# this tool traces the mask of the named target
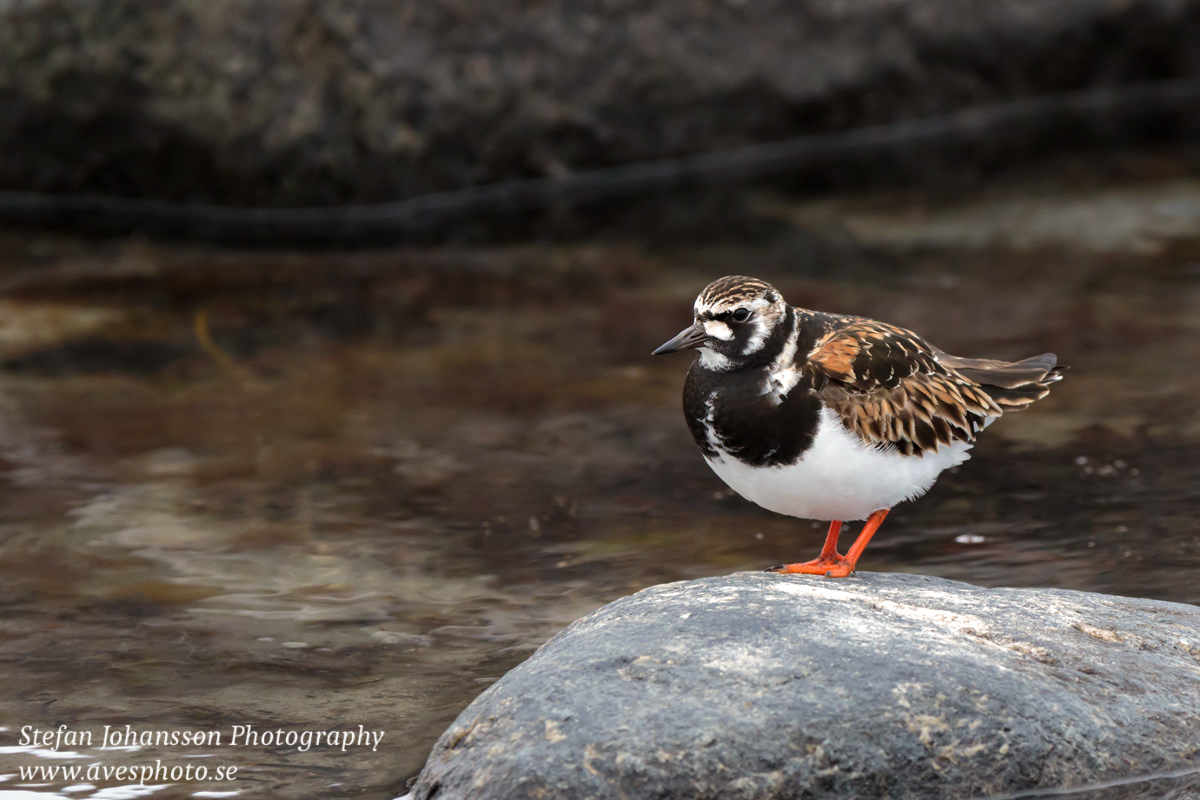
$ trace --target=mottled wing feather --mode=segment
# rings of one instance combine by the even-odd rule
[[[957,441],[973,442],[987,418],[1000,415],[1003,410],[984,387],[940,363],[942,353],[909,331],[872,320],[853,319],[821,338],[809,356],[809,364],[828,379],[820,393],[825,403],[838,414],[846,426],[866,442],[914,456]]]
[[[938,352],[938,360],[941,365],[982,387],[997,404],[1005,411],[1022,409],[1048,395],[1051,384],[1061,379],[1065,367],[1057,366],[1057,357],[1050,352],[1012,363],[987,359],[971,359]]]

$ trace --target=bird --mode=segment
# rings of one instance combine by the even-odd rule
[[[778,514],[831,522],[823,548],[815,560],[777,565],[768,571],[843,578],[852,574],[864,550],[894,505],[925,495],[943,470],[965,462],[978,434],[1003,414],[1025,408],[1046,396],[1064,374],[1055,354],[1046,353],[1015,362],[952,356],[907,329],[868,318],[816,311],[789,305],[775,286],[756,278],[732,274],[710,283],[695,299],[693,324],[653,351],[652,356],[698,349],[684,382],[683,409],[690,432],[711,469],[740,496]],[[866,519],[864,527],[845,555],[837,551],[843,522]]]

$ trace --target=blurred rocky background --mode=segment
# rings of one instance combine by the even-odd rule
[[[1200,3],[1183,0],[714,0],[434,0],[396,3],[382,0],[0,0],[0,189],[274,206],[372,203],[519,177],[546,176],[900,120],[1049,93],[1200,75]],[[948,153],[945,148],[791,176],[805,188],[968,175],[1054,148],[1170,140],[1195,134],[1200,113],[1175,113],[980,140]]]

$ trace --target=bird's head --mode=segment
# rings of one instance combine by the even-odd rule
[[[699,294],[694,305],[694,323],[654,351],[653,356],[691,349],[700,349],[700,365],[712,370],[729,371],[760,363],[773,347],[781,323],[789,318],[787,305],[778,290],[762,280],[744,276],[726,276],[711,283]]]

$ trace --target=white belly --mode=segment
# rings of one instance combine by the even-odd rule
[[[865,443],[845,427],[834,412],[823,407],[815,440],[797,464],[777,467],[751,467],[728,455],[706,460],[719,477],[741,496],[775,513],[816,520],[863,520],[873,512],[921,496],[930,488],[943,470],[967,461],[972,444],[957,442],[917,457],[878,450]]]

